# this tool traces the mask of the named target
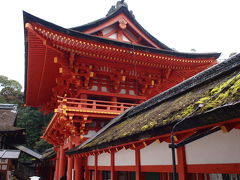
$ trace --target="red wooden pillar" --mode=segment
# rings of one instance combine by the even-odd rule
[[[140,153],[140,149],[136,149],[135,152],[135,159],[136,171],[135,169],[136,175],[136,180],[141,180],[141,164]]]
[[[169,173],[163,172],[161,172],[160,175],[160,180],[168,180],[168,177]]]
[[[57,156],[56,154],[56,160],[55,169],[54,180],[58,180],[59,178],[58,174],[59,176],[59,166],[60,162],[59,164],[60,154],[60,149],[58,148],[56,149],[57,153],[56,151]]]
[[[117,98],[118,97],[112,97],[111,101],[114,102],[116,102],[116,103],[114,103],[111,105],[116,106],[117,106]],[[115,107],[111,109],[116,110],[117,110],[117,107]]]
[[[63,176],[64,176],[65,172],[66,160],[65,153],[63,148],[61,145],[60,150],[60,154],[59,169],[58,176],[58,180]]]
[[[197,179],[200,180],[204,180],[204,174],[202,174],[198,173],[197,175]]]
[[[73,162],[73,157],[72,156],[68,156],[68,163],[67,176],[67,180],[72,180],[72,174],[73,164],[74,160]]]
[[[208,174],[206,174],[206,178],[204,179],[209,180],[210,180],[210,175]]]
[[[81,158],[77,157],[74,157],[74,166],[75,174],[74,172],[75,178],[75,180],[82,180],[82,162]]]
[[[81,99],[85,99],[86,100],[82,100],[81,103],[87,103],[87,101],[86,101],[88,97],[87,98],[87,94],[81,94],[80,97]],[[87,107],[85,106],[87,105],[82,105],[83,108]]]
[[[115,152],[113,151],[111,151],[111,180],[116,180],[115,164]]]
[[[88,157],[86,157],[85,164],[85,174],[84,175],[86,180],[89,180],[90,178],[90,176],[88,166]]]
[[[177,153],[178,163],[177,168],[178,172],[179,180],[185,180],[187,179],[186,166],[186,161],[185,148],[186,147],[182,146],[178,148],[177,149]]]
[[[99,180],[98,166],[98,154],[96,153],[94,157],[95,157],[95,175],[94,178],[95,176],[94,180]]]
[[[67,180],[72,180],[72,173],[74,166],[73,168],[74,162],[73,156],[68,156],[68,163],[67,176]],[[71,143],[70,142],[69,149],[71,149],[73,147]]]

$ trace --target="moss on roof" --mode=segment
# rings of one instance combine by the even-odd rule
[[[110,146],[114,146],[139,140],[166,134],[171,132],[171,129],[174,124],[182,120],[181,127],[178,126],[175,130],[179,131],[230,120],[234,118],[240,117],[240,53],[219,64],[191,78],[168,90],[131,109],[120,117],[114,119],[95,136],[91,138],[85,143],[70,150],[66,153],[71,154],[91,151],[92,150],[105,148]]]
[[[108,129],[93,140],[80,149],[83,149],[115,141],[119,139],[138,134],[144,131],[150,130],[160,126],[164,126],[191,116],[196,116],[194,115],[201,114],[212,109],[239,101],[240,97],[240,75],[239,70],[227,76],[201,86],[202,87],[197,87],[191,91],[174,98],[162,103],[155,107],[143,113],[138,114],[119,123],[112,127]]]

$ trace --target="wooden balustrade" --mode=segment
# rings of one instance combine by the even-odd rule
[[[111,101],[95,100],[84,99],[70,98],[66,98],[58,97],[58,103],[62,105],[66,105],[67,108],[72,109],[82,109],[107,112],[118,112],[120,113],[133,106],[136,106],[137,104],[130,103],[116,102]]]

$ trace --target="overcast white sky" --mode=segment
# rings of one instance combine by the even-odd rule
[[[179,51],[189,52],[191,49],[195,49],[199,52],[222,52],[225,58],[232,52],[240,52],[240,1],[238,0],[146,0],[126,0],[130,10],[133,10],[135,17],[142,26],[154,36],[166,45]],[[0,41],[1,39],[0,48],[1,55],[0,64],[0,75],[4,75],[10,78],[19,81],[23,86],[24,80],[24,40],[22,11],[24,10],[32,14],[48,21],[67,28],[81,25],[105,16],[111,6],[116,4],[117,0],[0,0]]]

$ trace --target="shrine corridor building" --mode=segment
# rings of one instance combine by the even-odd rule
[[[176,148],[177,170],[179,179],[214,179],[213,174],[238,174],[240,169],[239,158],[239,131],[233,128],[239,128],[239,119],[235,115],[224,112],[230,107],[224,106],[223,110],[221,104],[236,102],[235,96],[238,92],[239,77],[232,66],[225,70],[220,64],[202,73],[200,72],[216,64],[220,53],[183,53],[172,49],[156,39],[139,24],[125,2],[120,0],[117,5],[112,7],[104,18],[97,20],[85,25],[67,29],[46,21],[24,12],[25,38],[25,105],[40,108],[42,112],[47,113],[54,112],[54,116],[43,134],[42,138],[54,146],[56,157],[49,160],[53,162],[49,166],[47,176],[41,178],[59,180],[65,177],[69,180],[100,180],[161,179],[166,180],[171,179],[172,165],[171,149],[167,146],[170,142],[171,130],[174,124],[181,122],[172,133],[176,144],[194,139],[200,136],[207,136],[202,139]],[[228,88],[232,88],[234,97],[225,95],[218,103],[213,100],[224,93]],[[222,110],[218,115],[212,115],[216,110]],[[225,132],[232,131],[226,134],[220,133],[219,128]],[[213,142],[217,142],[220,146],[215,146]],[[231,148],[227,151],[225,146],[236,148]],[[230,60],[238,64],[236,59]],[[225,82],[229,83],[233,86],[228,86]],[[206,106],[212,102],[212,106]]]

